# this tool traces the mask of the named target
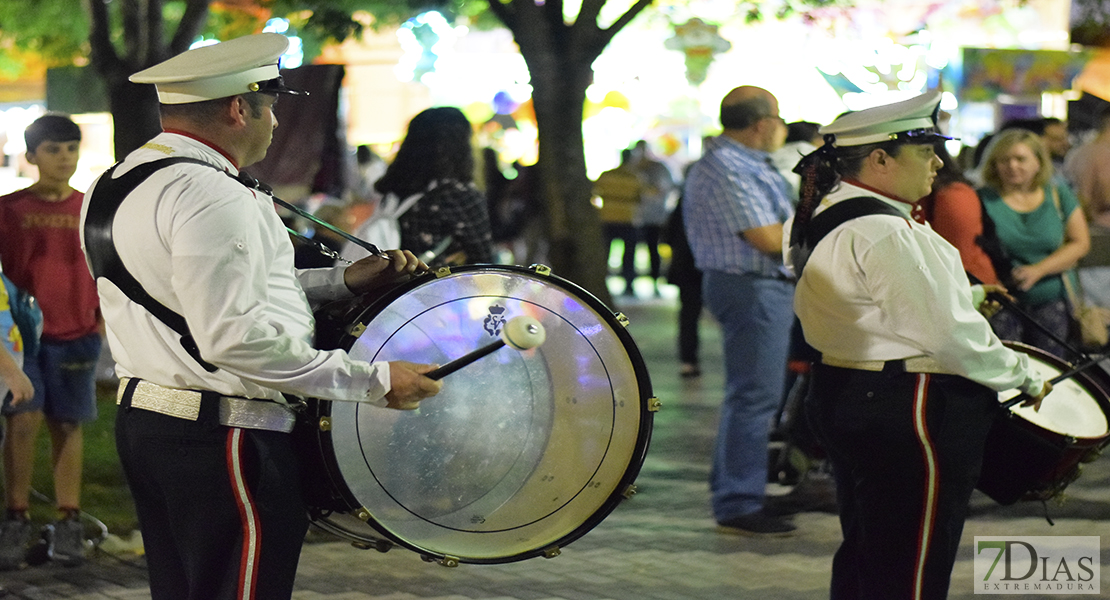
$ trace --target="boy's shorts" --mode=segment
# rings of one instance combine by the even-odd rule
[[[97,418],[95,375],[102,342],[99,332],[73,340],[67,341],[54,341],[42,339],[37,357],[25,357],[23,370],[34,386],[35,394],[32,400],[13,407],[9,398],[5,399],[2,411],[3,415],[9,415],[40,410],[51,420],[66,422],[90,422]]]

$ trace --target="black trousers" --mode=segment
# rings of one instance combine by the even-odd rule
[[[834,558],[830,597],[834,600],[860,600],[945,599],[969,501],[978,479],[986,437],[998,407],[997,394],[983,386],[956,376],[851,370],[816,364],[806,406],[810,422],[832,462],[844,539]]]
[[[299,473],[289,434],[226,427],[219,424],[216,398],[205,396],[198,420],[191,421],[131,407],[129,390],[116,414],[116,445],[136,507],[146,553],[152,600],[278,600],[291,598],[300,552],[308,526]]]

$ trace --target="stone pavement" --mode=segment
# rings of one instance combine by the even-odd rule
[[[814,600],[826,598],[831,557],[841,539],[835,515],[808,512],[795,518],[798,529],[794,537],[761,539],[717,533],[710,513],[706,483],[723,381],[718,331],[711,319],[703,319],[703,376],[695,380],[679,379],[674,340],[676,303],[670,288],[661,299],[618,299],[618,308],[630,318],[630,330],[648,364],[655,394],[664,404],[655,419],[651,449],[637,482],[640,491],[584,537],[567,546],[559,557],[495,565],[466,565],[451,569],[424,562],[414,553],[399,548],[386,553],[357,549],[324,533],[312,534],[302,556],[294,598],[301,600],[692,600],[709,599]],[[976,492],[953,577],[950,599],[972,599],[972,544],[974,535],[1110,535],[1110,463],[1105,459],[1087,465],[1083,477],[1069,488],[1067,503],[1046,507],[1056,524],[1050,527],[1038,502],[1001,507]],[[141,559],[99,554],[87,565],[73,570],[48,565],[0,575],[0,581],[9,591],[9,598],[91,600],[149,598]],[[1102,543],[1102,595],[1110,594],[1110,538]],[[1060,596],[1020,596],[1024,598],[1054,598]],[[775,494],[786,490],[772,485]]]

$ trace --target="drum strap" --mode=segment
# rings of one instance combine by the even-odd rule
[[[113,283],[132,301],[140,305],[163,323],[181,336],[180,343],[189,355],[208,372],[214,372],[219,369],[202,358],[184,318],[152,297],[125,267],[115,247],[112,234],[112,227],[116,213],[125,198],[156,171],[174,164],[183,163],[201,164],[218,170],[215,166],[196,159],[185,157],[172,157],[138,165],[118,178],[112,178],[119,162],[103,174],[89,196],[84,229],[86,251],[94,278],[102,277]]]
[[[894,207],[874,197],[863,196],[849,199],[839,202],[813,217],[809,223],[805,238],[810,249],[815,248],[818,242],[842,224],[848,221],[859,217],[878,214],[886,214],[904,218],[903,214]]]
[[[812,218],[807,225],[803,238],[804,242],[801,248],[795,249],[802,252],[802,260],[796,261],[803,269],[809,255],[819,242],[831,232],[842,224],[856,218],[869,215],[884,214],[905,218],[905,216],[894,207],[874,197],[864,196],[840,201]],[[800,277],[802,273],[796,268],[795,276]]]

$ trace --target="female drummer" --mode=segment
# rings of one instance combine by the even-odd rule
[[[928,194],[940,163],[931,144],[943,138],[935,129],[940,93],[929,93],[909,100],[845,115],[822,129],[826,145],[804,158],[797,169],[803,178],[802,198],[787,243],[787,260],[799,275],[794,307],[808,343],[821,352],[821,362],[814,367],[806,411],[833,464],[844,540],[833,559],[832,599],[945,599],[969,499],[978,477],[986,436],[998,405],[996,390],[1021,389],[1036,406],[1051,387],[1031,369],[1028,357],[1004,347],[976,308],[983,304],[984,288],[969,286],[955,247],[910,216],[914,203]]]

